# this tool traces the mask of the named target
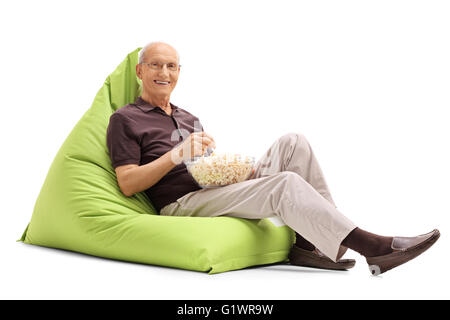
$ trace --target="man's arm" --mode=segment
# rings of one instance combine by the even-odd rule
[[[195,156],[204,155],[208,147],[215,148],[215,142],[211,136],[204,132],[197,132],[191,134],[183,143],[169,151],[157,159],[144,165],[131,164],[119,166],[115,169],[119,187],[124,195],[128,197],[145,190],[149,188],[155,184],[164,176],[183,160],[190,159]]]
[[[159,158],[151,162],[141,166],[134,164],[119,166],[115,169],[119,187],[123,194],[128,197],[145,190],[149,188],[155,184],[177,165],[171,160],[171,150]]]

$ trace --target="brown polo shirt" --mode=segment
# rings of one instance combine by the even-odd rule
[[[172,114],[168,115],[160,107],[149,104],[139,96],[135,102],[127,105],[115,111],[111,116],[107,131],[107,144],[113,168],[123,165],[130,164],[144,165],[157,159],[181,142],[183,138],[194,131],[194,125],[203,131],[199,119],[185,110],[170,103],[172,108]],[[185,165],[182,163],[176,166],[154,185],[145,191],[147,195],[158,212],[166,205],[190,192],[202,189],[188,172]]]

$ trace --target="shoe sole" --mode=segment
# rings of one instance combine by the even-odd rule
[[[341,270],[346,270],[354,267],[356,261],[352,259],[342,259],[335,263],[330,259],[323,257],[309,251],[298,248],[294,244],[288,257],[291,264],[298,266],[302,266],[322,269]]]
[[[440,231],[436,229],[432,231],[435,233],[427,239],[421,243],[404,251],[399,251],[388,254],[383,256],[373,257],[366,257],[366,260],[369,265],[369,269],[372,275],[376,276],[401,265],[415,258],[424,252],[428,249],[439,239],[440,235]]]

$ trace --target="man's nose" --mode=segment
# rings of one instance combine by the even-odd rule
[[[166,75],[170,72],[169,71],[166,64],[163,64],[159,70],[159,74],[160,73],[164,75]]]

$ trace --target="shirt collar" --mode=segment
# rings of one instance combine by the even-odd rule
[[[146,101],[141,98],[143,97],[140,96],[136,98],[135,105],[144,112],[149,112],[154,109],[157,108],[164,112],[159,106],[154,106]],[[179,108],[173,104],[169,102],[172,108],[172,112],[173,112]]]

